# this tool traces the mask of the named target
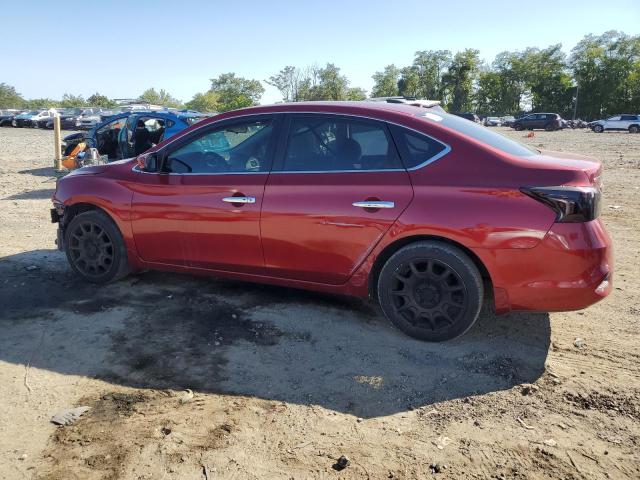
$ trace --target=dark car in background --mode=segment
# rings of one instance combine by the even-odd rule
[[[20,110],[10,109],[0,110],[0,127],[7,126],[12,126],[12,122],[16,115],[20,114],[21,112]]]
[[[477,123],[481,123],[481,121],[479,117],[475,113],[469,112],[459,112],[457,113],[453,113],[453,115],[455,115],[459,117],[464,118],[473,122]]]
[[[517,131],[527,130],[542,129],[549,131],[559,130],[559,129],[563,128],[563,121],[560,115],[555,113],[532,113],[523,117],[516,119],[511,126],[511,127]]]
[[[68,109],[58,110],[61,123],[61,129],[72,130],[78,130],[83,128],[83,119],[88,117],[95,116],[95,108],[70,108]],[[53,129],[53,117],[39,119],[36,123],[39,128]]]
[[[69,155],[79,143],[84,142],[87,148],[97,148],[100,154],[108,156],[108,161],[112,161],[136,156],[164,140],[171,137],[207,116],[194,112],[146,111],[134,111],[121,113],[111,117],[106,121],[98,124],[90,130],[69,135],[64,138],[62,147],[64,155]]]

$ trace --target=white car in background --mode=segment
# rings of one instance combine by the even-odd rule
[[[88,130],[92,128],[97,124],[101,122],[101,112],[104,110],[101,108],[85,108],[78,119],[79,123],[78,128]]]
[[[502,125],[502,121],[500,117],[496,117],[492,116],[490,117],[486,117],[483,122],[485,126],[500,126]]]
[[[604,120],[598,120],[590,123],[589,126],[594,132],[601,133],[607,130],[615,130],[622,131],[626,130],[630,133],[638,133],[640,130],[640,115],[636,114],[620,114],[622,115],[617,115]]]

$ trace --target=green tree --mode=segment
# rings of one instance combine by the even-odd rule
[[[593,119],[617,113],[627,112],[634,113],[640,110],[640,85],[638,81],[640,74],[640,36],[629,36],[621,32],[609,31],[599,36],[587,35],[574,47],[569,62],[576,84],[579,89],[577,115],[582,118]]]
[[[442,78],[443,90],[446,94],[443,96],[446,100],[448,109],[453,112],[468,111],[473,110],[474,90],[474,83],[478,76],[480,64],[479,51],[475,49],[467,49],[463,51],[456,53],[447,71]]]
[[[65,93],[58,105],[62,108],[68,108],[83,107],[87,105],[87,103],[84,98],[80,95],[74,95]]]
[[[452,61],[451,56],[451,52],[447,50],[440,50],[434,51],[431,50],[427,51],[419,51],[415,53],[413,67],[416,71],[418,77],[417,92],[419,97],[425,99],[440,100],[444,100],[442,79],[444,75],[450,67]]]
[[[209,91],[219,95],[218,106],[218,111],[220,112],[257,105],[261,97],[264,92],[264,88],[258,80],[248,79],[236,76],[235,73],[225,73],[216,78],[211,79],[211,87]]]
[[[571,77],[568,72],[565,54],[562,52],[560,43],[543,49],[533,48],[528,48],[521,54],[519,67],[526,86],[527,92],[530,96],[532,111],[543,111],[556,112],[566,116],[571,114],[574,88]]]
[[[59,107],[59,102],[55,100],[47,98],[38,98],[34,99],[30,99],[25,101],[23,107],[29,109],[35,109],[46,108],[46,109]]]
[[[112,108],[116,106],[116,103],[107,97],[96,92],[87,99],[87,104],[90,106],[102,107],[107,108]]]
[[[185,104],[187,108],[205,113],[214,113],[219,111],[218,103],[220,98],[219,94],[215,92],[208,91],[203,93],[198,93],[194,95],[193,99]]]
[[[420,82],[418,70],[414,66],[409,66],[401,69],[401,76],[398,82],[398,90],[400,95],[407,97],[419,97],[420,95],[419,86]]]
[[[392,64],[385,67],[383,71],[375,72],[373,76],[374,84],[371,94],[372,97],[382,97],[397,96],[400,94],[398,85],[401,75],[401,71],[394,65]]]
[[[20,94],[16,92],[15,88],[4,83],[0,83],[0,108],[22,108],[25,102],[23,98]]]
[[[526,87],[520,54],[516,52],[502,52],[497,55],[490,68],[481,69],[477,81],[476,104],[478,113],[486,115],[491,114],[495,115],[518,114],[521,110],[520,103]]]
[[[347,89],[346,100],[353,101],[361,101],[366,99],[367,95],[365,90],[359,87],[351,87]]]
[[[412,65],[404,68],[400,72],[400,79],[398,82],[399,93],[402,95],[416,97],[421,99],[444,100],[444,88],[443,79],[451,62],[451,53],[447,50],[439,50],[437,51],[429,50],[427,51],[416,51]]]
[[[183,104],[178,100],[173,97],[167,92],[163,89],[156,91],[153,87],[144,91],[138,98],[139,101],[162,106],[166,107],[181,108]]]
[[[286,66],[276,74],[270,77],[266,82],[266,83],[275,87],[280,91],[283,101],[288,102],[294,102],[299,101],[299,94],[302,83],[304,79],[304,73],[299,69],[293,66]]]

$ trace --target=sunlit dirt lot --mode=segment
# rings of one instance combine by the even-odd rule
[[[583,312],[513,314],[497,317],[487,312],[467,335],[450,343],[433,345],[412,340],[392,328],[373,305],[352,299],[223,280],[147,272],[101,288],[85,284],[71,274],[63,254],[54,249],[55,227],[49,220],[50,197],[56,184],[52,166],[53,138],[51,131],[1,128],[0,139],[0,478],[74,479],[415,478],[496,478],[539,479],[640,478],[640,299],[638,279],[640,272],[640,135],[582,131],[536,132],[533,138],[505,129],[497,130],[540,148],[581,153],[600,158],[605,164],[603,217],[615,243],[615,291],[609,298]],[[55,427],[49,418],[60,409],[81,405],[92,407],[74,427]],[[339,472],[332,467],[343,454],[351,463]]]

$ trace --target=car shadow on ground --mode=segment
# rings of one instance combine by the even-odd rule
[[[22,174],[29,175],[47,177],[54,178],[61,175],[56,172],[55,167],[41,167],[37,168],[22,170],[17,173]]]
[[[533,382],[542,375],[550,340],[549,314],[513,314],[497,317],[485,312],[472,330],[459,339],[442,344],[429,344],[411,339],[394,329],[372,304],[360,300],[284,288],[168,273],[146,272],[111,285],[97,286],[83,283],[69,271],[63,254],[54,250],[41,250],[0,258],[0,360],[66,374],[93,377],[124,386],[158,389],[170,388],[243,395],[308,405],[313,404],[366,418],[382,416],[446,400],[511,388],[516,384]]]
[[[55,190],[54,188],[45,188],[43,189],[35,190],[31,190],[9,196],[4,198],[6,200],[35,200],[50,199],[52,196]]]

